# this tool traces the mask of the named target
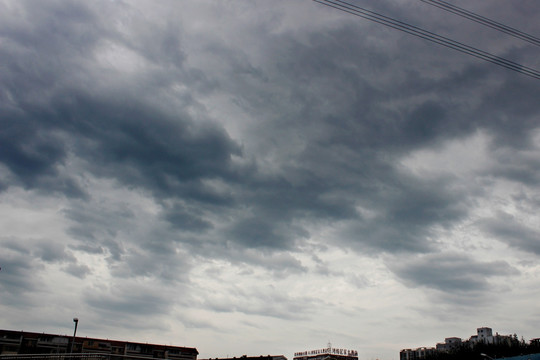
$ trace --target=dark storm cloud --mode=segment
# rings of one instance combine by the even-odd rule
[[[163,223],[158,223],[157,228],[135,230],[147,215],[135,213],[137,209],[130,209],[128,204],[122,203],[106,206],[97,206],[92,203],[75,202],[74,207],[65,211],[66,216],[73,222],[69,232],[78,241],[72,246],[73,250],[87,252],[91,254],[105,254],[113,275],[121,278],[155,276],[165,281],[185,279],[189,262],[187,256],[180,260],[175,256],[180,256],[177,235],[169,233]]]
[[[94,163],[100,165],[94,170],[98,172],[103,171],[103,175],[118,177],[123,183],[146,187],[152,190],[159,196],[179,195],[196,201],[207,202],[220,201],[219,197],[213,197],[202,189],[198,190],[196,182],[202,178],[227,177],[234,177],[229,161],[231,156],[240,151],[220,128],[208,128],[194,129],[187,124],[176,125],[162,120],[156,109],[136,108],[132,110],[114,106],[102,112],[108,105],[100,102],[95,104],[83,104],[83,108],[87,106],[88,112],[99,112],[87,118],[88,124],[97,132],[90,137],[91,142],[84,156]],[[75,111],[74,118],[78,115]],[[148,126],[150,121],[152,127]]]
[[[140,283],[129,283],[128,281],[114,284],[111,288],[89,288],[84,291],[84,303],[99,315],[99,323],[94,323],[98,332],[105,326],[122,327],[130,329],[139,328],[144,328],[146,332],[155,329],[162,331],[166,331],[168,326],[166,322],[156,321],[148,321],[148,316],[155,318],[161,315],[169,314],[171,310],[171,299],[166,290],[157,291],[156,284]],[[141,319],[140,314],[146,315]]]
[[[307,273],[307,268],[292,253],[274,248],[263,248],[250,246],[246,251],[241,245],[236,252],[233,251],[228,257],[231,261],[238,264],[247,265],[247,269],[243,271],[250,272],[249,268],[253,266],[261,266],[268,270],[276,279],[284,278],[293,274]]]
[[[288,224],[284,224],[282,219],[269,218],[264,216],[258,217],[251,217],[247,219],[240,220],[235,223],[229,234],[230,238],[242,246],[256,248],[261,247],[279,249],[292,249],[295,247],[294,240],[306,237],[307,233],[302,228],[293,226]]]
[[[534,186],[540,183],[540,160],[538,157],[539,147],[535,147],[535,143],[531,143],[535,134],[533,130],[528,130],[527,136],[521,139],[519,143],[504,147],[502,146],[497,148],[497,144],[492,144],[492,147],[496,148],[493,155],[494,164],[485,175],[488,176],[504,178],[510,181],[520,183],[526,186]]]
[[[43,261],[51,263],[54,262],[73,262],[75,259],[72,253],[66,252],[65,244],[56,243],[52,241],[45,240],[41,240],[36,242],[36,244],[32,246],[32,252],[35,257],[41,258]]]
[[[540,255],[540,232],[539,230],[526,225],[521,222],[514,216],[503,213],[493,218],[483,220],[480,225],[483,230],[489,235],[507,244],[508,246],[517,248],[528,253]]]
[[[3,250],[3,255],[0,259],[0,264],[3,274],[0,285],[9,301],[16,301],[16,297],[20,297],[24,303],[33,301],[25,298],[25,293],[30,293],[36,291],[45,290],[40,284],[40,272],[48,264],[61,264],[64,271],[76,277],[83,278],[91,271],[86,265],[79,264],[74,254],[66,248],[66,245],[56,240],[44,239],[27,239],[5,238],[0,240],[0,245]]]
[[[33,258],[28,245],[24,244],[21,239],[9,238],[0,238],[0,246],[2,250],[0,253],[0,297],[3,303],[12,305],[16,304],[28,306],[34,304],[35,298],[29,294],[33,292],[43,290],[40,284],[39,274],[41,269],[43,269],[43,263]]]
[[[429,255],[415,256],[395,263],[389,264],[390,269],[403,281],[411,287],[424,287],[438,290],[445,293],[455,293],[467,295],[467,293],[480,293],[490,288],[489,278],[503,276],[511,276],[519,274],[518,270],[514,268],[504,261],[480,262],[465,254],[453,253],[434,253]]]
[[[126,230],[131,222],[135,220],[133,212],[125,205],[121,203],[118,207],[108,208],[101,206],[93,206],[90,203],[77,201],[72,207],[64,210],[66,218],[72,220],[72,226],[68,229],[68,233],[79,242],[72,244],[73,249],[90,253],[95,254],[107,253],[111,260],[120,260],[124,250],[121,244],[117,241],[116,237],[119,231]]]
[[[64,214],[72,223],[70,234],[79,241],[71,248],[96,254],[106,253],[117,277],[158,275],[168,279],[175,276],[172,264],[178,243],[189,247],[193,254],[243,260],[272,269],[287,268],[293,273],[306,270],[291,257],[281,263],[264,252],[298,251],[309,236],[311,224],[340,224],[339,239],[329,241],[363,252],[423,252],[436,251],[435,230],[450,227],[467,216],[472,195],[453,178],[425,179],[402,170],[399,160],[413,151],[432,147],[486,129],[504,144],[528,143],[540,111],[534,98],[535,84],[514,74],[503,73],[499,82],[489,65],[465,61],[462,55],[431,47],[384,30],[373,35],[359,19],[344,18],[342,25],[302,35],[286,32],[268,32],[266,25],[253,24],[249,33],[258,39],[250,54],[241,43],[219,41],[209,36],[190,39],[203,42],[204,56],[216,63],[216,68],[186,64],[190,56],[183,47],[183,27],[168,20],[152,25],[132,13],[126,4],[99,2],[95,5],[67,2],[40,3],[37,7],[24,2],[19,5],[26,22],[6,21],[0,28],[7,45],[0,49],[5,66],[1,67],[0,120],[2,126],[0,160],[11,175],[1,181],[4,190],[12,186],[61,193],[72,199]],[[71,166],[78,171],[151,195],[160,208],[159,218],[168,224],[168,231],[121,238],[138,220],[129,209],[108,209],[92,203],[93,196],[77,174],[64,168]],[[251,118],[243,139],[234,139],[219,122],[225,118],[210,118],[201,99],[213,93],[224,94]],[[116,46],[144,63],[128,76],[121,71],[129,65],[118,62],[117,69],[104,66],[101,57]],[[103,8],[118,16],[119,22],[133,33],[100,18]],[[496,109],[506,101],[517,117],[511,122]],[[179,95],[172,92],[172,84],[180,84],[189,90]],[[499,169],[507,177],[523,167]],[[464,287],[486,283],[466,279]],[[263,252],[261,256],[244,256],[253,249]],[[226,190],[209,184],[217,180]],[[289,273],[275,270],[276,276]],[[515,174],[526,180],[526,173]]]
[[[414,177],[410,174],[401,174],[397,173],[389,179],[382,179],[379,184],[380,190],[371,194],[362,196],[367,200],[364,204],[365,214],[345,228],[343,236],[349,246],[363,250],[393,252],[411,251],[416,252],[427,252],[435,250],[438,245],[433,241],[437,229],[451,228],[453,224],[466,217],[470,200],[470,194],[464,191],[456,184],[456,180],[447,177],[430,179]]]
[[[134,277],[155,277],[165,282],[185,282],[190,269],[193,265],[189,260],[188,254],[183,252],[177,252],[173,246],[174,242],[159,238],[155,241],[161,248],[168,248],[166,252],[160,252],[148,250],[149,246],[145,242],[140,249],[134,249],[126,252],[121,259],[118,259],[112,266],[111,273],[116,277],[127,279]]]
[[[107,164],[122,165],[124,171],[117,171],[115,175],[130,183],[139,183],[165,192],[175,187],[166,180],[167,175],[182,181],[203,176],[214,176],[222,170],[230,153],[239,151],[219,128],[195,127],[189,119],[175,123],[176,119],[164,118],[162,111],[142,105],[139,98],[116,96],[99,97],[85,91],[83,82],[98,84],[89,78],[80,79],[80,73],[90,75],[94,70],[85,59],[92,59],[98,43],[110,36],[113,40],[119,36],[101,28],[91,29],[97,22],[91,10],[80,4],[61,6],[54,3],[43,8],[43,13],[36,12],[33,6],[25,7],[23,2],[20,6],[31,25],[18,31],[17,24],[9,21],[2,27],[2,33],[14,47],[3,47],[3,56],[6,65],[3,69],[4,87],[2,146],[0,159],[21,183],[30,188],[45,188],[55,183],[46,179],[58,177],[58,166],[64,164],[69,150],[76,150],[80,156],[88,161],[97,161],[96,167],[107,174]],[[171,38],[171,31],[165,31],[163,48],[149,47],[144,54],[151,60],[161,62],[170,56],[164,56],[179,46],[178,41]],[[74,180],[69,178],[56,183],[56,189],[70,195],[81,195],[82,191]],[[195,197],[205,197],[206,193],[197,194],[196,184],[191,184],[195,188],[184,191]],[[34,64],[27,63],[31,57],[40,59]],[[174,64],[181,65],[181,59],[176,54]],[[63,23],[58,24],[57,19],[61,14]],[[148,44],[157,43],[151,39],[146,39]],[[23,84],[27,84],[29,92],[24,90]],[[27,51],[17,51],[20,47]],[[70,82],[77,87],[69,87]]]
[[[422,179],[395,171],[397,158],[412,151],[438,145],[450,140],[470,135],[479,129],[486,129],[497,138],[515,136],[526,144],[536,126],[539,109],[535,104],[532,80],[473,62],[460,72],[440,73],[440,77],[428,77],[419,70],[423,59],[418,58],[416,71],[399,69],[384,61],[384,55],[376,51],[366,53],[371,45],[355,33],[362,29],[349,26],[318,35],[308,44],[284,37],[270,42],[267,59],[279,58],[275,63],[281,72],[264,75],[272,85],[280,88],[270,94],[280,92],[289,96],[281,97],[254,91],[250,82],[245,89],[235,88],[235,93],[244,99],[238,103],[257,103],[258,117],[262,108],[282,109],[283,118],[272,119],[271,125],[283,124],[282,132],[278,126],[270,128],[261,123],[261,131],[279,145],[300,144],[305,150],[297,154],[298,161],[285,161],[288,167],[282,169],[288,179],[307,185],[304,179],[320,179],[321,189],[301,188],[313,198],[334,198],[338,207],[325,214],[314,214],[313,218],[351,219],[350,233],[343,236],[389,252],[402,250],[427,251],[435,248],[430,239],[436,227],[446,228],[465,218],[473,202],[474,189],[465,191],[459,179]],[[491,70],[501,74],[503,79],[522,84],[527,111],[518,112],[523,117],[514,125],[502,118],[497,106],[481,81],[491,77]],[[393,83],[382,94],[364,70],[369,67],[374,72],[387,70],[399,76],[392,76]],[[354,205],[363,206],[376,214],[364,218],[354,213]],[[510,102],[512,97],[505,89],[506,80],[494,85],[494,92],[505,95]],[[441,66],[451,67],[454,59],[462,59],[449,51],[447,59],[439,59]],[[465,108],[460,105],[476,93],[479,107]],[[426,47],[416,43],[413,49],[400,51],[403,57],[415,58],[414,51]],[[515,131],[509,131],[508,126],[515,127]],[[264,102],[256,97],[264,96]],[[505,146],[507,141],[496,146]],[[400,75],[406,76],[401,82]]]
[[[203,231],[207,229],[212,228],[212,224],[204,219],[204,214],[199,211],[195,210],[191,212],[180,204],[174,204],[171,208],[166,210],[163,215],[165,220],[170,223],[173,228],[182,231],[193,231],[191,232]]]
[[[92,272],[90,268],[87,266],[74,263],[72,263],[68,265],[62,269],[67,273],[68,273],[80,279],[84,279],[86,276]]]
[[[291,297],[272,287],[246,290],[235,287],[230,288],[226,297],[213,297],[203,300],[203,307],[218,312],[237,312],[246,314],[285,319],[299,320],[307,318],[314,310],[314,305],[318,300],[307,296],[303,297]]]
[[[188,197],[193,200],[204,202],[216,202],[223,201],[216,195],[204,190],[198,182],[202,178],[224,177],[228,178],[236,176],[229,163],[231,155],[239,153],[239,149],[220,128],[196,126],[189,120],[171,118],[158,109],[139,104],[136,98],[121,100],[115,102],[105,98],[94,98],[86,94],[78,94],[74,90],[57,95],[48,105],[52,108],[39,110],[29,118],[36,130],[32,130],[28,139],[15,138],[18,143],[36,144],[38,134],[57,131],[67,132],[78,145],[70,150],[88,162],[87,168],[99,176],[113,177],[127,185],[146,187],[160,197],[170,194]],[[37,167],[29,166],[28,175],[37,177],[43,171],[41,167],[52,168],[63,160],[56,156],[53,160]],[[63,143],[64,151],[68,150],[68,144]],[[19,129],[22,133],[26,134],[25,129]],[[35,148],[34,152],[39,153],[39,148]]]

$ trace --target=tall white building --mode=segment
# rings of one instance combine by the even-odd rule
[[[511,341],[511,335],[499,335],[497,332],[494,336],[492,329],[488,327],[482,327],[477,329],[477,335],[473,335],[468,341],[472,344],[482,343],[489,344],[499,344]]]

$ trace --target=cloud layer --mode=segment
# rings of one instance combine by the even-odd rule
[[[266,353],[290,354],[327,343],[360,350],[361,356],[394,358],[401,347],[427,346],[448,336],[470,337],[475,327],[489,325],[497,331],[536,337],[534,324],[525,320],[540,318],[534,302],[539,284],[540,124],[538,81],[308,1],[184,2],[98,1],[89,4],[65,0],[42,2],[0,1],[0,218],[3,233],[0,237],[0,307],[6,315],[2,327],[32,331],[69,332],[69,316],[78,315],[87,335],[197,346],[203,357]],[[422,4],[383,2],[363,5],[534,67],[539,50]],[[526,0],[515,6],[498,1],[470,9],[533,33],[540,8]],[[420,316],[417,332],[410,333],[409,323]],[[457,314],[452,320],[440,316],[441,312]]]

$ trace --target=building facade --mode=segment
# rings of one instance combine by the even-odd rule
[[[400,351],[400,360],[411,360],[422,359],[429,355],[439,352],[449,352],[458,349],[463,346],[473,346],[479,343],[490,344],[502,344],[506,343],[510,344],[512,340],[512,336],[508,335],[500,335],[497,333],[493,336],[493,330],[488,327],[477,328],[477,334],[472,336],[467,340],[463,340],[458,337],[451,337],[445,338],[445,343],[437,343],[435,347],[433,348],[422,347],[414,349],[404,349]]]
[[[492,329],[487,327],[477,328],[477,335],[473,335],[468,341],[473,345],[478,343],[491,344],[505,344],[503,343],[511,344],[513,337],[510,335],[501,335],[497,333],[494,336]]]
[[[299,352],[295,352],[293,360],[358,360],[358,352],[355,350],[342,349],[338,348],[333,348],[329,342],[327,347],[322,349]]]
[[[220,358],[200,359],[201,360],[287,360],[286,356],[280,355],[269,355],[251,356],[243,355],[239,357],[225,358]]]
[[[455,337],[447,337],[449,338],[445,338],[445,342],[436,344],[436,350],[438,351],[442,351],[446,352],[454,350],[460,347],[463,343],[461,338]]]
[[[405,349],[400,351],[400,360],[415,360],[424,359],[428,356],[433,355],[436,351],[436,349],[432,347],[420,347],[422,348],[412,349]]]
[[[0,355],[46,354],[64,354],[73,352],[79,354],[101,354],[106,358],[113,360],[123,360],[147,358],[152,359],[197,360],[198,350],[195,348],[153,344],[84,337],[75,337],[63,335],[5,330],[0,330]]]

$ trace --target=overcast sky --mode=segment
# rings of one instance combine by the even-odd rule
[[[308,0],[148,0],[38,1],[0,0],[0,327],[6,329],[71,334],[74,316],[80,318],[78,335],[196,347],[201,358],[281,353],[291,359],[294,352],[332,346],[358,350],[360,359],[398,359],[400,349],[434,345],[450,335],[468,339],[481,325],[529,339],[540,336],[540,81]],[[539,70],[540,48],[416,0],[352,0],[357,4]],[[536,0],[457,1],[453,3],[536,36],[540,35],[540,3]]]

